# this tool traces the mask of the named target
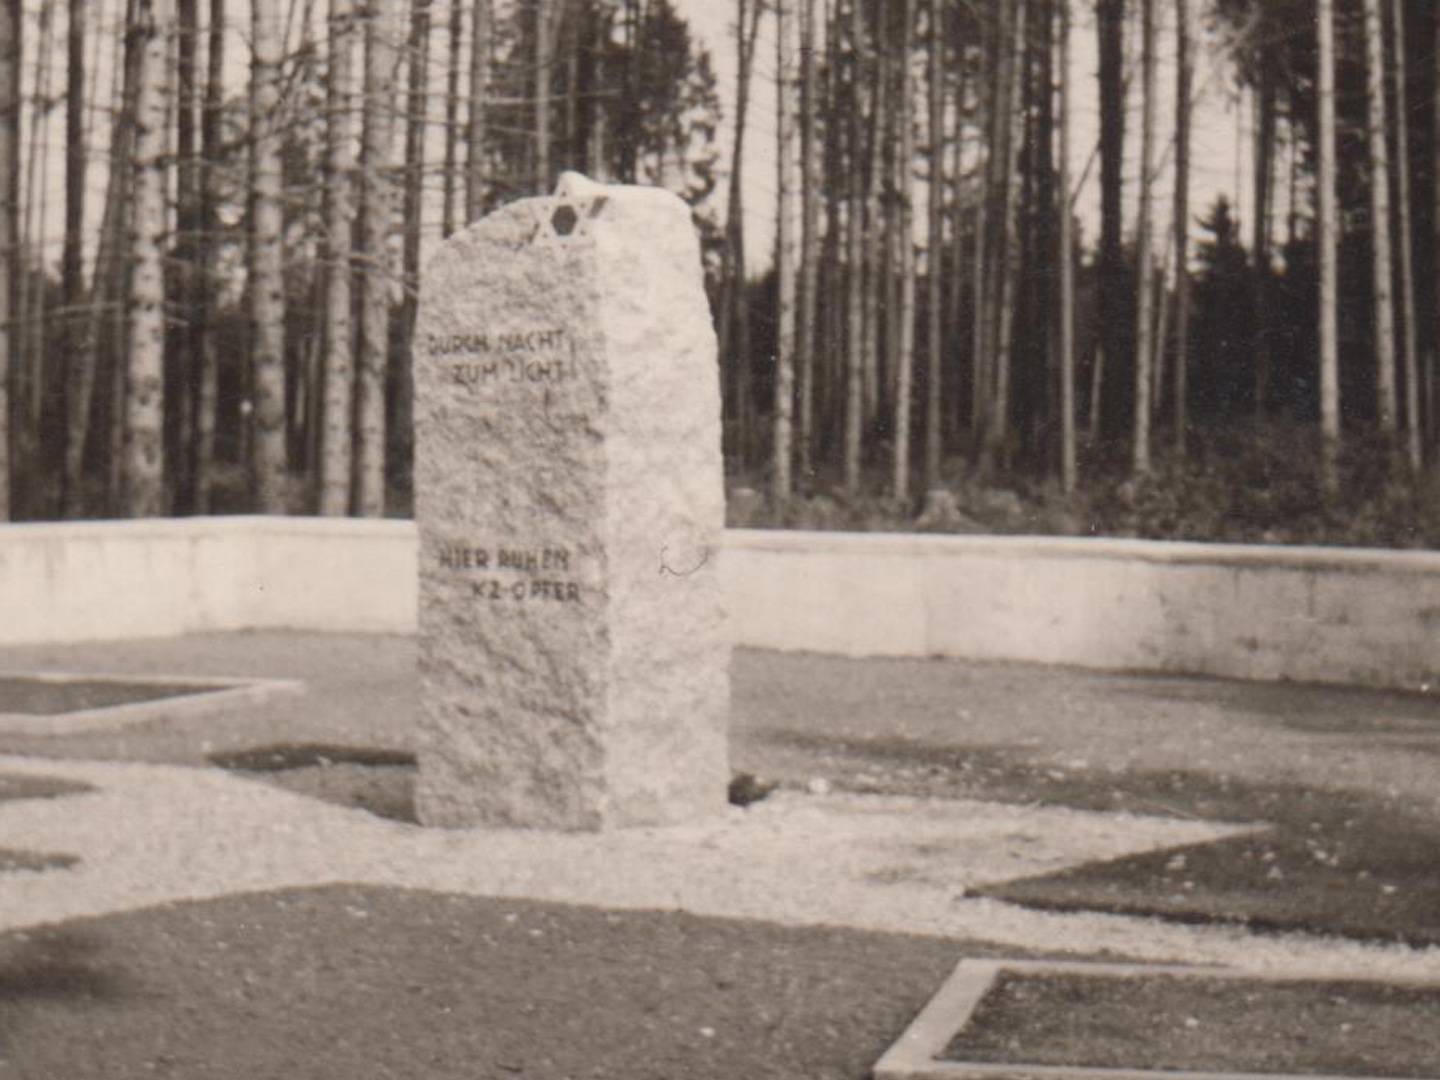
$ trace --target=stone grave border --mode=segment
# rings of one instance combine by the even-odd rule
[[[1060,961],[963,959],[911,1023],[874,1066],[873,1080],[1128,1080],[1378,1080],[1382,1078],[1305,1073],[1248,1073],[954,1061],[940,1058],[948,1044],[970,1022],[975,1010],[1003,972],[1037,975],[1077,975],[1122,978],[1133,976],[1157,975],[1265,982],[1321,981],[1341,980],[1440,988],[1440,980],[1405,976],[1381,977],[1331,969],[1297,968],[1261,972],[1224,966],[1069,962]]]
[[[302,680],[221,676],[201,676],[158,673],[148,674],[93,672],[66,672],[31,670],[0,670],[0,678],[19,678],[49,682],[103,682],[177,687],[194,686],[196,691],[154,699],[45,715],[0,712],[0,734],[51,736],[110,731],[156,719],[199,717],[239,705],[256,703],[281,694],[298,693],[305,687]]]

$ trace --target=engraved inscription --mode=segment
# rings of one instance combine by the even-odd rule
[[[426,334],[425,349],[431,356],[474,355],[497,353],[533,352],[560,348],[565,339],[565,331],[562,327],[491,334],[487,332],[450,334]]]
[[[477,599],[492,601],[507,600],[516,601],[539,600],[543,601],[580,602],[580,587],[578,582],[540,579],[523,580],[506,583],[496,579],[482,579],[472,583],[472,596]]]
[[[438,564],[447,569],[489,569],[490,558],[488,549],[454,545],[444,545],[437,551]]]
[[[471,387],[496,382],[507,381],[513,383],[558,383],[573,380],[578,376],[573,361],[558,357],[545,360],[519,360],[511,358],[472,362],[453,362],[448,368],[451,379],[455,383]]]
[[[460,543],[442,544],[436,551],[437,564],[443,569],[457,571],[476,570],[494,574],[504,573],[524,575],[520,577],[485,577],[470,581],[472,599],[488,601],[579,603],[581,596],[580,583],[558,576],[570,573],[573,562],[572,551],[562,547],[499,546],[485,547]]]
[[[564,327],[507,332],[481,332],[425,335],[423,346],[428,356],[447,359],[445,370],[451,382],[471,389],[501,382],[553,385],[578,379],[577,367],[567,348],[569,343]]]

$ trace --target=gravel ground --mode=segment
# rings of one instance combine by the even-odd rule
[[[405,886],[465,894],[535,898],[631,909],[675,909],[710,915],[759,918],[791,925],[842,925],[909,933],[981,938],[992,921],[1001,940],[1020,940],[992,916],[1004,914],[999,904],[965,899],[966,891],[983,883],[1149,848],[1174,846],[1230,834],[1235,826],[996,804],[844,794],[817,796],[786,792],[697,825],[578,834],[514,830],[432,830],[381,819],[364,811],[334,806],[222,771],[158,765],[42,761],[0,757],[0,772],[90,784],[91,794],[10,801],[0,813],[0,845],[41,847],[78,856],[80,864],[64,874],[17,874],[7,877],[0,929],[22,928],[65,919],[244,891],[351,882]],[[1124,949],[1123,934],[1106,945]]]
[[[469,895],[526,898],[972,939],[1047,950],[1281,968],[1296,963],[1353,972],[1440,974],[1440,951],[1360,944],[1305,935],[1258,936],[1233,928],[1171,925],[1144,918],[1034,912],[967,894],[973,886],[1104,858],[1233,834],[1235,826],[1170,818],[877,795],[784,793],[701,825],[577,836],[527,832],[425,830],[289,793],[251,778],[195,767],[216,752],[307,740],[403,750],[414,722],[413,641],[399,638],[242,633],[168,641],[0,650],[0,668],[305,678],[308,692],[218,718],[156,721],[116,732],[52,738],[0,737],[0,772],[89,783],[94,793],[0,804],[0,846],[79,855],[74,870],[6,874],[3,925],[14,927],[243,891],[354,882],[408,886]],[[1044,669],[915,661],[847,661],[744,651],[735,657],[735,765],[802,784],[824,767],[824,751],[804,742],[889,735],[923,744],[1028,746],[1041,761],[1180,762],[1348,788],[1382,785],[1407,800],[1434,807],[1433,772],[1419,755],[1313,731],[1326,710],[1369,710],[1390,726],[1426,727],[1440,711],[1434,700],[1297,688],[1236,687],[1207,680],[1153,680]]]

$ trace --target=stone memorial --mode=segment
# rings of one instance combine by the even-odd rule
[[[513,826],[579,830],[686,821],[726,806],[729,654],[716,567],[724,514],[716,344],[702,282],[698,239],[685,203],[665,190],[599,184],[566,173],[553,196],[513,202],[445,242],[426,269],[414,341],[416,519],[420,537],[420,664],[422,708],[417,809],[422,824]]]

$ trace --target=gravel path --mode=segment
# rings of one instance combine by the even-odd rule
[[[391,885],[472,895],[553,900],[622,909],[651,909],[985,940],[1019,947],[1270,968],[1298,965],[1352,972],[1440,976],[1440,950],[1420,951],[1304,937],[1258,937],[1235,929],[1180,926],[1124,917],[1044,914],[964,895],[970,886],[1136,851],[1193,843],[1233,833],[1244,826],[959,801],[784,793],[702,824],[581,835],[509,830],[431,831],[304,798],[256,781],[208,769],[0,757],[0,772],[82,781],[97,788],[90,794],[0,803],[0,846],[36,847],[80,856],[75,869],[5,874],[0,929],[15,929],[177,901],[248,891],[344,882]]]
[[[1101,859],[1226,836],[1245,825],[951,800],[786,792],[701,825],[577,836],[535,832],[426,830],[290,793],[260,781],[200,766],[213,751],[309,740],[404,749],[413,726],[413,640],[354,635],[238,634],[159,641],[0,650],[0,668],[304,678],[307,692],[203,723],[173,719],[97,736],[0,737],[0,772],[91,783],[90,794],[0,801],[0,847],[68,853],[82,860],[74,869],[0,874],[0,930],[235,892],[343,882],[384,884],[485,896],[539,899],[988,940],[1004,946],[1276,969],[1298,965],[1359,973],[1440,976],[1440,951],[1111,916],[1037,912],[966,895],[976,886]],[[1037,755],[1062,763],[1080,755],[1159,765],[1209,759],[1248,776],[1284,780],[1303,773],[1322,786],[1394,789],[1399,798],[1434,806],[1432,758],[1370,739],[1314,731],[1329,716],[1375,713],[1377,734],[1432,738],[1440,702],[1298,688],[1237,686],[1206,680],[1149,680],[1059,670],[918,662],[859,662],[744,652],[737,654],[733,757],[740,768],[804,770],[814,751],[786,751],[775,735],[811,734],[843,739],[886,734],[940,746],[1035,745]]]

